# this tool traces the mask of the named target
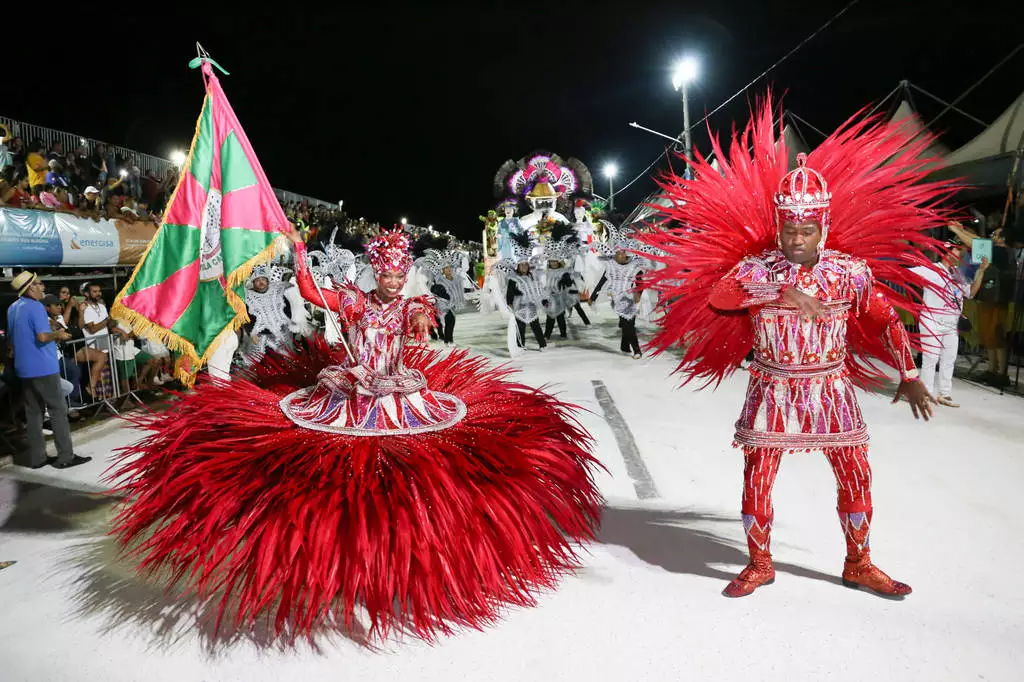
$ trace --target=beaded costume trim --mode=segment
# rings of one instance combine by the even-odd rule
[[[438,399],[451,402],[455,407],[455,411],[451,418],[443,422],[415,427],[388,429],[376,429],[346,426],[335,426],[320,424],[303,419],[293,413],[293,404],[304,400],[315,387],[307,387],[290,393],[279,402],[279,406],[285,416],[299,427],[316,431],[353,436],[386,436],[409,435],[440,431],[455,425],[464,419],[467,413],[467,409],[465,403],[454,395],[433,391],[432,395]]]

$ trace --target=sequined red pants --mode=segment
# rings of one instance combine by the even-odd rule
[[[867,458],[867,446],[823,449],[836,477],[838,497],[837,509],[842,527],[848,542],[848,556],[854,556],[867,549],[872,508],[871,495],[871,471]],[[773,520],[772,491],[783,453],[780,449],[746,447],[745,454],[744,487],[742,503],[743,520],[751,553],[769,551],[770,533]]]
[[[865,512],[871,510],[871,471],[867,458],[867,446],[824,449],[824,453],[831,465],[836,479],[838,496],[837,510],[848,513]],[[743,514],[769,518],[773,515],[772,490],[782,457],[783,450],[762,448],[745,448],[744,487],[742,505]]]

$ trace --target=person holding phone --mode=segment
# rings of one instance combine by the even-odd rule
[[[984,382],[994,387],[1003,388],[1011,384],[1007,372],[1008,348],[1007,338],[1009,305],[1013,298],[1015,283],[1015,261],[996,218],[990,221],[992,246],[992,261],[975,273],[975,280],[981,277],[975,298],[978,302],[978,333],[981,346],[986,350],[989,362],[988,369],[982,378]],[[982,237],[955,221],[949,224],[950,229],[970,250],[975,240]]]

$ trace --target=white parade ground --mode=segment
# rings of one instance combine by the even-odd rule
[[[115,419],[75,433],[76,452],[94,457],[93,463],[67,471],[0,469],[0,561],[18,561],[0,572],[0,682],[233,682],[349,680],[363,682],[679,681],[1012,681],[1024,679],[1024,593],[1018,580],[1024,567],[1024,401],[957,381],[953,390],[961,409],[939,408],[932,423],[914,422],[907,404],[893,406],[885,395],[862,394],[862,405],[871,430],[874,491],[873,557],[882,569],[915,588],[905,602],[891,602],[839,585],[845,547],[836,516],[834,484],[827,461],[818,453],[786,455],[776,486],[773,549],[779,572],[775,583],[744,599],[729,600],[720,591],[747,559],[739,513],[742,456],[731,447],[732,428],[744,394],[746,375],[742,370],[713,392],[676,388],[673,357],[634,359],[618,351],[616,319],[603,303],[592,310],[598,321],[588,329],[571,319],[570,339],[514,360],[527,384],[545,385],[586,410],[581,419],[594,436],[605,471],[597,475],[607,503],[599,541],[587,548],[582,569],[539,598],[538,608],[509,610],[497,627],[461,633],[432,645],[401,638],[368,648],[355,634],[320,633],[313,646],[268,644],[263,633],[212,632],[212,617],[187,600],[176,601],[134,575],[129,563],[118,562],[108,537],[111,503],[94,494],[113,450],[140,436]],[[455,341],[504,362],[505,321],[472,313],[458,316]],[[640,325],[642,342],[651,331]]]

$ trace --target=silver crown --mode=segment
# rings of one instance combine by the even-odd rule
[[[799,211],[828,208],[832,197],[827,187],[827,183],[819,172],[806,166],[807,155],[801,152],[797,157],[797,168],[787,174],[780,183],[779,190],[774,197],[775,204],[779,210],[788,211]],[[808,191],[810,187],[815,187],[814,191]]]

